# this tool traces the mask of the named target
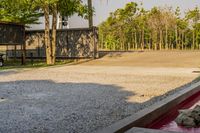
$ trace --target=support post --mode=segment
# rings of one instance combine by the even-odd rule
[[[16,61],[16,60],[17,52],[16,54],[17,47],[18,46],[14,45],[14,61]]]
[[[26,43],[25,38],[26,40],[25,33],[25,26],[23,30],[24,30],[24,39],[23,37],[24,40],[22,46],[22,65],[25,65],[26,61]]]

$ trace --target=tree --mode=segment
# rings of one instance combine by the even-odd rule
[[[141,30],[141,34],[140,32],[141,36],[140,34],[141,38],[141,49],[143,50],[144,49],[145,41],[145,28],[147,16],[146,17],[147,10],[146,12],[144,8],[142,8],[141,7],[140,12],[137,18],[138,19],[139,27]]]
[[[169,42],[168,38],[169,40],[169,34],[168,36],[170,28],[174,29],[175,28],[174,26],[176,23],[176,18],[174,13],[173,12],[171,7],[165,7],[167,8],[163,8],[162,11],[163,21],[165,29],[165,47],[164,45],[165,49],[169,49]]]
[[[193,39],[193,44],[192,48],[194,49],[194,48],[198,47],[198,42],[199,44],[198,39],[198,32],[197,27],[199,26],[197,26],[200,20],[200,11],[198,7],[194,7],[196,8],[192,10],[189,10],[186,14],[186,19],[191,23],[190,27],[193,32],[193,37],[192,41]]]
[[[152,8],[152,9],[149,14],[148,21],[148,25],[150,28],[152,32],[152,36],[153,36],[152,40],[154,47],[154,48],[156,51],[158,47],[157,45],[159,44],[159,48],[161,51],[162,47],[162,32],[163,24],[161,23],[162,17],[162,15],[160,11],[157,7],[156,7]],[[158,41],[158,35],[160,35],[159,38],[159,43]]]
[[[88,9],[86,5],[83,5],[82,1],[78,0],[35,0],[35,2],[38,8],[44,13],[45,21],[45,37],[46,55],[46,60],[48,65],[52,65],[55,64],[56,56],[56,43],[57,23],[58,13],[63,16],[69,17],[70,16],[76,13],[80,16],[85,17],[86,17],[87,13],[88,13]],[[49,16],[52,15],[52,33],[50,33],[50,20]]]

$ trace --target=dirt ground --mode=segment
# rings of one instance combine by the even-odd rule
[[[91,61],[77,65],[67,65],[36,69],[0,71],[0,132],[18,133],[25,132],[33,132],[38,133],[42,132],[73,133],[90,133],[108,126],[139,111],[152,105],[172,94],[177,93],[186,87],[180,87],[191,82],[199,76],[200,52],[194,51],[196,52],[187,51],[181,52],[177,51],[173,52],[164,52],[117,53],[108,55],[100,59]]]
[[[94,61],[83,64],[85,65],[91,65],[110,66],[123,66],[142,67],[179,67],[184,68],[199,67],[200,65],[200,51],[146,51],[144,52],[138,52],[120,53],[121,52],[111,53],[104,56],[105,57]]]

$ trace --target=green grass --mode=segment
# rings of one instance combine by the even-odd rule
[[[37,68],[46,67],[60,65],[68,64],[74,62],[73,60],[60,60],[56,61],[56,64],[54,65],[47,65],[45,61],[43,60],[34,60],[33,65],[30,60],[27,60],[25,65],[21,65],[21,61],[19,60],[13,61],[15,60],[8,60],[7,62],[6,60],[3,67],[0,67],[0,71],[3,70],[10,69],[25,68]]]

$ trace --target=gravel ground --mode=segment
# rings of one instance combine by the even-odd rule
[[[200,75],[193,72],[200,70],[197,68],[187,68],[161,67],[157,68],[149,67],[103,66],[75,65],[73,66],[65,66],[23,70],[18,70],[0,71],[0,133],[25,133],[30,132],[43,133],[50,133],[54,132],[59,133],[82,133],[89,133],[103,128],[117,121],[129,116],[142,109],[149,106],[171,94],[180,90],[181,89],[174,89],[192,81]]]

